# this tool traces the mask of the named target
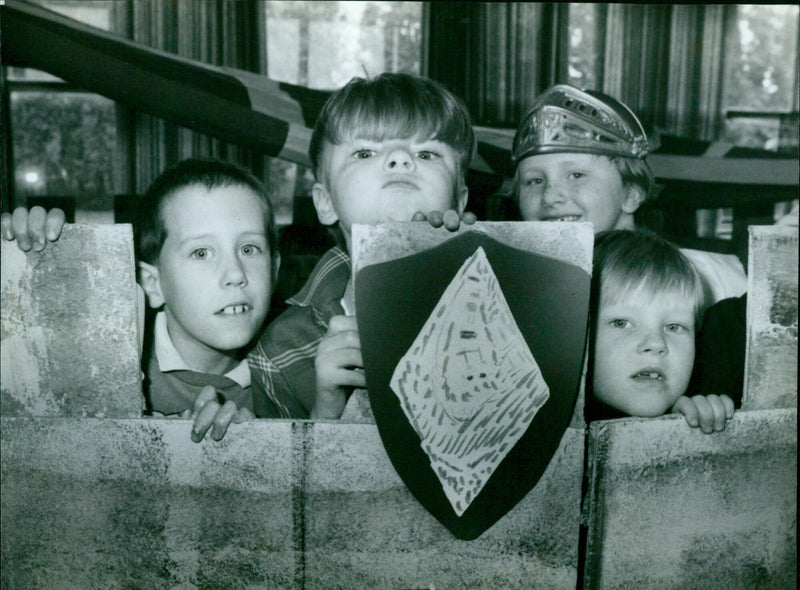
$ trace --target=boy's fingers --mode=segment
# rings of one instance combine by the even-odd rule
[[[12,232],[18,242],[19,248],[24,251],[28,252],[31,248],[31,243],[28,234],[28,213],[26,209],[19,206],[12,214],[11,226]]]
[[[724,403],[717,395],[712,394],[705,397],[708,402],[712,412],[713,426],[713,430],[717,432],[723,431],[725,429],[726,421],[726,411]]]
[[[43,207],[39,206],[33,206],[28,213],[27,228],[27,232],[28,236],[32,242],[33,251],[40,251],[44,249],[45,245],[45,224],[47,213]]]
[[[467,224],[465,225],[470,225],[474,224],[477,220],[477,216],[474,213],[470,212],[464,212],[461,218],[462,223]]]
[[[48,241],[55,241],[59,238],[66,219],[64,211],[60,209],[56,208],[47,212],[45,224],[45,235]]]
[[[459,228],[461,219],[457,211],[451,209],[446,211],[443,215],[443,222],[445,226],[448,231],[455,231]]]
[[[328,356],[329,362],[335,367],[347,370],[358,369],[363,369],[363,359],[360,348],[344,348],[333,351],[332,350]]]
[[[14,235],[12,229],[12,214],[7,212],[0,215],[0,230],[2,234],[2,239],[9,241],[14,240]]]
[[[338,315],[331,318],[329,322],[327,333],[328,336],[348,331],[357,331],[357,321],[355,316],[350,316]]]
[[[208,385],[203,388],[195,401],[192,416],[197,416],[208,402],[212,401],[217,402],[217,392],[213,386]]]
[[[724,405],[725,409],[725,414],[727,419],[731,419],[735,412],[735,405],[732,399],[724,394],[719,396]]]
[[[424,212],[420,211],[416,211],[412,217],[411,221],[425,221],[426,219]]]
[[[328,386],[335,391],[342,387],[351,387],[366,388],[366,383],[364,373],[356,368],[340,368],[330,373],[330,379]],[[322,385],[324,389],[328,389],[321,382],[317,385]]]
[[[705,396],[699,395],[692,398],[698,413],[700,423],[700,427],[703,432],[707,434],[713,432],[715,423],[714,409],[708,399]]]
[[[196,417],[192,428],[191,439],[193,442],[198,443],[202,441],[206,433],[213,423],[216,415],[220,408],[220,404],[215,401],[212,401],[205,404],[205,405]]]
[[[213,427],[211,433],[211,438],[217,441],[221,440],[224,436],[237,411],[237,404],[229,399],[217,412],[213,421]]]
[[[320,342],[317,353],[315,358],[330,356],[337,353],[337,351],[349,349],[360,350],[360,339],[357,331],[351,330],[328,335]]]
[[[255,416],[252,411],[245,407],[238,409],[233,418],[232,423],[241,423],[255,419]]]
[[[695,428],[699,426],[698,414],[694,403],[686,396],[681,396],[672,408],[672,413],[679,413],[683,414],[686,421],[691,427]]]
[[[431,226],[436,228],[441,227],[444,221],[443,219],[443,215],[440,211],[434,210],[427,214],[427,219]]]

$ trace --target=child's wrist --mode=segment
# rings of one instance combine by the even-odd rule
[[[331,400],[327,401],[319,400],[319,394],[312,408],[310,414],[310,419],[338,419],[341,415],[344,409],[344,404],[338,401]]]

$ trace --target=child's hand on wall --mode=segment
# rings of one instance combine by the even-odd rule
[[[723,431],[727,423],[734,415],[734,403],[728,395],[698,395],[690,397],[684,396],[680,397],[672,408],[672,413],[679,413],[683,414],[688,424],[694,428],[699,427],[706,434]]]
[[[211,386],[205,386],[197,398],[193,410],[186,410],[181,414],[181,418],[194,419],[191,435],[192,441],[198,443],[202,441],[210,428],[211,430],[211,438],[218,442],[224,437],[231,423],[239,423],[254,419],[254,414],[247,408],[237,408],[236,403],[230,400],[223,404],[219,403],[216,390]]]
[[[447,230],[451,231],[455,231],[459,229],[461,223],[468,225],[474,224],[477,219],[476,214],[469,212],[465,212],[460,216],[456,210],[451,209],[443,213],[439,211],[430,211],[427,215],[421,211],[416,212],[412,218],[412,221],[428,221],[432,226],[437,228],[444,225]]]
[[[30,250],[39,251],[43,250],[47,241],[56,241],[60,236],[65,220],[65,214],[62,210],[57,208],[47,211],[39,206],[34,206],[29,211],[22,207],[17,207],[13,213],[3,213],[0,217],[0,226],[3,239],[7,241],[17,240],[20,249],[26,252]]]
[[[319,344],[315,359],[316,381],[316,397],[311,413],[311,419],[339,419],[345,407],[348,392],[355,388],[364,388],[366,384],[356,318],[352,316],[333,316],[331,320],[326,334]]]
[[[776,221],[776,225],[782,225],[794,227],[798,227],[799,215],[800,210],[798,204],[797,200],[793,202],[790,212],[784,215]]]

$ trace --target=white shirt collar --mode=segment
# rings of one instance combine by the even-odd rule
[[[155,353],[158,361],[160,370],[165,373],[170,371],[183,370],[197,371],[185,362],[171,340],[167,327],[165,312],[161,311],[156,314],[154,329]],[[243,388],[251,386],[251,374],[246,358],[224,376],[235,382]]]

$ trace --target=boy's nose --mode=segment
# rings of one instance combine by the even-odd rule
[[[222,279],[225,286],[243,287],[248,284],[247,278],[242,264],[238,257],[233,257],[227,261],[225,266]]]
[[[648,331],[646,334],[644,334],[638,348],[640,353],[651,353],[661,355],[667,354],[668,349],[667,344],[663,334],[660,329]]]
[[[566,201],[566,197],[562,189],[561,185],[554,183],[550,183],[548,182],[545,187],[543,194],[542,201],[543,205],[548,206],[553,206],[562,203]]]
[[[415,168],[415,164],[413,156],[408,150],[401,148],[395,148],[388,153],[385,162],[385,167],[390,170],[395,171],[413,171]]]

